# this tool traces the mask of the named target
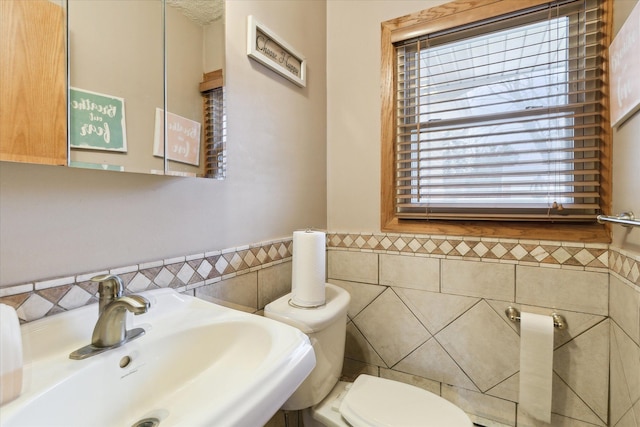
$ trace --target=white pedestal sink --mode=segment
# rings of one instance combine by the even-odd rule
[[[128,328],[141,327],[145,329],[145,335],[122,346],[83,360],[69,360],[69,353],[90,342],[98,311],[96,304],[22,325],[22,334],[25,357],[23,392],[20,397],[0,407],[0,423],[3,427],[26,426],[141,426],[236,426],[247,427],[264,425],[315,367],[315,357],[308,338],[296,329],[272,320],[223,307],[167,289],[141,293],[152,303],[148,313],[127,318]]]

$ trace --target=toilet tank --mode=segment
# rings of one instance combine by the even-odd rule
[[[298,410],[310,407],[320,402],[331,390],[339,379],[342,370],[346,335],[347,310],[351,296],[346,290],[331,284],[325,284],[326,300],[325,305],[315,308],[308,308],[298,307],[290,304],[291,294],[286,295],[267,305],[264,311],[266,317],[288,324],[297,328],[308,335],[316,356],[316,366],[305,380],[285,403],[282,408],[286,410]]]

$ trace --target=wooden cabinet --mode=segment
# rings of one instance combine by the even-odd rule
[[[58,165],[67,165],[67,150],[65,20],[63,7],[46,0],[0,0],[0,160]]]

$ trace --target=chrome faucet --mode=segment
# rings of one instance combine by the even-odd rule
[[[98,293],[99,297],[99,316],[93,331],[91,344],[72,352],[69,357],[76,360],[83,359],[120,346],[146,333],[143,328],[126,329],[126,312],[130,311],[135,315],[146,313],[150,307],[149,301],[140,295],[123,296],[124,287],[121,279],[116,275],[100,275],[91,278],[91,281],[99,283]]]

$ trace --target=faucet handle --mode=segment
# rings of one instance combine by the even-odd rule
[[[102,275],[95,276],[90,279],[93,282],[99,282],[99,292],[101,295],[106,294],[107,296],[111,296],[115,298],[122,296],[124,290],[124,286],[122,280],[119,276],[110,274],[106,274]]]
[[[90,281],[99,283],[98,291],[99,295],[99,313],[103,312],[105,306],[114,300],[121,297],[124,291],[124,286],[122,280],[119,276],[110,274],[105,274],[92,277]]]

